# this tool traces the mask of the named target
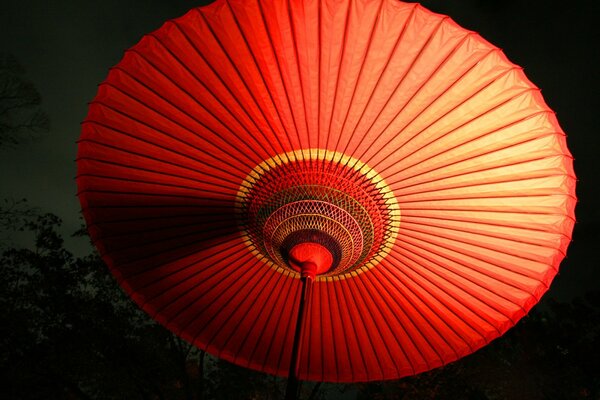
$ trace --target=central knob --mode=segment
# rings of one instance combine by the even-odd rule
[[[329,271],[333,264],[333,256],[329,250],[324,246],[317,243],[309,242],[304,242],[296,245],[289,251],[288,260],[290,267],[304,275],[309,275],[313,277]]]

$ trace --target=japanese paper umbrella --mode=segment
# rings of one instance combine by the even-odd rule
[[[432,369],[469,354],[505,332],[527,313],[549,286],[566,251],[574,221],[575,179],[564,133],[536,87],[498,49],[477,35],[418,5],[391,0],[220,0],[168,22],[132,47],[100,86],[83,124],[77,163],[79,196],[92,239],[115,277],[141,308],[172,331],[202,349],[241,366],[304,380],[344,382],[392,379]]]

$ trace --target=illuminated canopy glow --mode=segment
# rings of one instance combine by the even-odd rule
[[[575,178],[563,131],[538,90],[502,52],[475,33],[463,29],[446,16],[435,14],[416,4],[389,0],[219,0],[165,24],[132,47],[100,86],[83,124],[77,161],[79,196],[91,237],[120,284],[143,309],[168,328],[200,348],[239,365],[283,376],[288,374],[302,286],[301,263],[314,263],[317,273],[308,302],[298,370],[300,380],[344,382],[393,379],[435,368],[465,356],[503,334],[528,312],[548,288],[567,250],[574,222]]]

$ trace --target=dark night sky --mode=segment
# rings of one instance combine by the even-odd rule
[[[112,0],[94,1],[72,0],[3,0],[0,9],[0,51],[11,53],[26,67],[28,77],[42,93],[44,108],[50,116],[52,128],[48,134],[37,140],[13,149],[0,151],[0,197],[27,198],[32,204],[62,217],[65,222],[65,234],[79,228],[79,205],[75,195],[75,169],[76,141],[79,135],[79,124],[85,117],[88,102],[93,98],[97,86],[105,77],[109,68],[119,61],[124,50],[137,42],[142,35],[158,28],[165,20],[180,16],[190,8],[204,2],[177,0]],[[548,296],[566,300],[598,287],[600,280],[600,265],[594,252],[598,246],[600,219],[597,207],[600,203],[597,176],[600,170],[597,166],[600,140],[594,111],[600,91],[599,78],[600,51],[594,37],[599,36],[593,18],[597,14],[594,0],[584,0],[556,3],[548,1],[484,0],[429,0],[421,3],[433,11],[449,15],[463,27],[478,32],[489,41],[503,49],[513,62],[524,67],[529,78],[542,89],[546,101],[556,112],[568,139],[568,145],[576,160],[575,167],[579,180],[577,218],[574,241]],[[86,251],[85,244],[71,240],[68,244],[81,252]]]

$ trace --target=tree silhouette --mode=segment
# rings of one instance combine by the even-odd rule
[[[35,86],[24,77],[24,69],[12,55],[0,53],[0,148],[11,147],[33,135],[41,133],[49,130],[50,124],[48,116],[40,107],[41,97]]]
[[[47,214],[26,219],[24,229],[32,233],[35,244],[30,248],[6,248],[0,259],[0,272],[4,278],[0,284],[0,305],[4,311],[0,317],[1,332],[0,357],[2,364],[2,389],[11,398],[20,399],[51,398],[98,399],[124,398],[163,399],[193,398],[185,395],[181,368],[183,345],[167,331],[156,324],[134,306],[107,273],[101,261],[95,254],[77,259],[63,247],[63,240],[57,231],[61,223],[58,217]],[[194,354],[186,350],[184,363]]]

